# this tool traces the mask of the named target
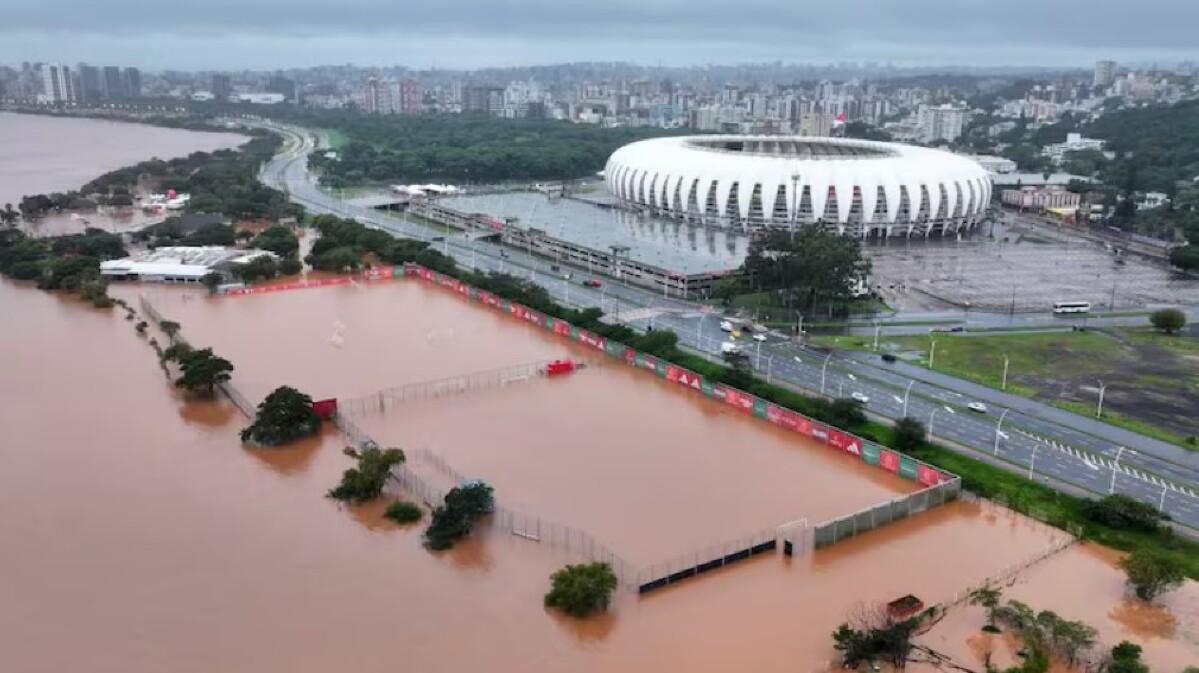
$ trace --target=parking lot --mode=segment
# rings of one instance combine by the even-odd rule
[[[1088,301],[1096,311],[1125,310],[1193,302],[1199,281],[1176,274],[1165,265],[1136,255],[1119,255],[1103,244],[1009,217],[1007,222],[963,240],[895,241],[868,249],[874,265],[874,276],[889,304],[900,310],[932,310],[966,306],[982,310],[1005,311],[1045,311],[1056,301]]]

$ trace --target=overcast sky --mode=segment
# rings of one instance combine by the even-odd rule
[[[188,0],[164,3],[145,0],[0,0],[0,62],[45,61],[109,63],[154,69],[260,69],[342,63],[460,68],[584,61],[630,61],[645,64],[683,65],[778,60],[793,62],[875,61],[909,65],[1087,65],[1102,57],[1126,62],[1199,60],[1199,0],[337,0]]]

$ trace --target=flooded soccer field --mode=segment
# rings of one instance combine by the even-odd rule
[[[3,282],[0,303],[25,317],[2,335],[6,351],[26,354],[0,382],[0,419],[15,440],[0,448],[0,530],[9,542],[0,564],[8,598],[0,609],[1,659],[15,670],[177,671],[324,670],[351,665],[360,670],[460,671],[469,668],[536,671],[725,670],[746,665],[765,671],[823,670],[834,657],[829,634],[855,605],[913,593],[932,603],[1042,549],[1062,533],[990,504],[958,501],[801,557],[763,556],[642,597],[620,590],[608,615],[584,621],[566,619],[541,607],[549,573],[573,557],[482,525],[478,535],[447,554],[431,554],[420,545],[420,526],[400,527],[380,519],[381,504],[349,509],[322,496],[351,462],[340,451],[346,440],[333,432],[286,449],[246,450],[235,436],[245,422],[228,403],[187,403],[174,393],[129,321],[64,298]],[[432,317],[397,324],[422,341],[436,328],[517,342],[501,353],[518,360],[571,355],[573,347],[517,321],[473,306],[436,289],[396,281],[364,289],[341,287],[238,298],[159,301],[163,314],[181,321],[190,340],[215,346],[238,364],[235,381],[256,380],[263,391],[285,378],[303,387],[326,381],[334,392],[375,388],[385,382],[435,377],[485,367],[497,353],[452,337],[440,348],[383,358],[398,338],[357,337],[370,357],[354,354],[354,326],[415,301]],[[607,395],[615,411],[666,405],[686,421],[695,460],[727,476],[727,496],[713,486],[710,496],[729,510],[752,488],[739,483],[751,470],[724,456],[734,442],[721,426],[754,426],[635,371],[610,364],[563,379],[516,384],[553,418],[576,398],[579,416]],[[764,435],[737,448],[745,462],[776,470],[767,453],[812,454],[807,470],[845,469],[825,448],[781,447],[766,424],[757,423]],[[449,452],[460,438],[462,460],[496,460],[474,449],[471,432],[456,426],[433,438]],[[591,480],[604,502],[620,501],[628,491],[622,479],[649,479],[616,471]],[[579,434],[595,445],[627,423],[586,421]],[[686,514],[687,507],[673,503],[670,473],[663,473],[655,500]],[[519,434],[499,415],[491,421],[493,444]],[[332,319],[345,323],[345,349],[328,344]],[[714,506],[692,516],[686,526],[705,517],[732,525]],[[468,404],[503,404],[506,397],[485,392]],[[322,347],[342,355],[337,368],[316,357]],[[632,531],[641,531],[636,510],[623,511]],[[858,487],[891,489],[857,474]],[[548,458],[545,443],[521,449]],[[304,337],[305,325],[320,326],[320,336]],[[285,326],[286,339],[261,322]],[[533,480],[514,467],[507,478]],[[692,499],[703,485],[690,484],[686,492]],[[89,372],[86,386],[73,374]],[[395,412],[378,418],[391,426]],[[475,419],[458,426],[488,426]]]

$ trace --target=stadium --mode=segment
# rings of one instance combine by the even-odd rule
[[[704,135],[649,139],[623,146],[609,157],[604,173],[608,188],[624,207],[704,225],[753,229],[765,227],[788,228],[819,224],[844,235],[872,238],[953,235],[969,232],[981,221],[991,197],[991,183],[985,170],[974,160],[938,150],[900,144],[850,139],[785,136]]]

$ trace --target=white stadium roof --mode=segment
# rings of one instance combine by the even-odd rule
[[[820,222],[862,235],[891,229],[946,232],[971,227],[985,210],[991,195],[991,182],[986,171],[972,159],[934,149],[891,143],[835,138],[783,136],[706,135],[650,139],[626,145],[612,154],[604,170],[609,189],[624,203],[658,213],[702,221],[743,226],[782,226]]]

